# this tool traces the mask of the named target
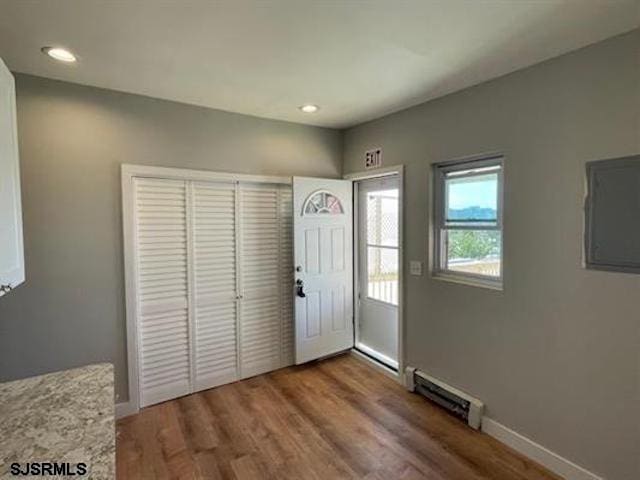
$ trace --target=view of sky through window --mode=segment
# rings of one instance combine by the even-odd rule
[[[488,221],[495,221],[497,213],[497,200],[498,174],[493,172],[485,174],[459,177],[461,178],[451,177],[446,179],[447,220],[460,221],[471,221],[475,220]]]

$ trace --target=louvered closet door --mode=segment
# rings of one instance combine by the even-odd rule
[[[280,232],[279,223],[279,190],[277,186],[249,184],[240,186],[241,256],[241,268],[240,351],[241,372],[243,378],[249,377],[280,368],[282,351],[281,306]]]
[[[192,218],[193,244],[194,297],[195,363],[195,390],[200,390],[231,382],[238,378],[237,357],[237,336],[236,325],[237,321],[236,234],[236,204],[234,183],[193,183],[191,189],[193,212]]]
[[[187,244],[186,188],[184,181],[136,178],[134,182],[134,200],[137,272],[138,345],[140,404],[146,406],[190,393],[190,358],[188,316]]]
[[[279,207],[280,215],[279,219],[280,231],[280,258],[279,262],[281,277],[281,310],[282,342],[281,346],[282,354],[282,367],[294,364],[294,348],[295,342],[293,308],[293,287],[294,277],[293,254],[293,237],[292,226],[293,220],[292,215],[293,205],[293,200],[292,189],[290,185],[283,185],[279,187]]]

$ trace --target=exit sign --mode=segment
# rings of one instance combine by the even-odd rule
[[[375,149],[369,150],[365,152],[365,169],[377,168],[382,165],[382,148],[377,148]]]

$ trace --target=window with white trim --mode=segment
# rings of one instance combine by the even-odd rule
[[[465,160],[434,165],[434,276],[501,289],[503,264],[502,247],[503,241],[502,208],[503,174],[503,158],[499,156],[474,160]]]

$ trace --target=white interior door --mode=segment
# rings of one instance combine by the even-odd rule
[[[394,369],[398,369],[398,337],[399,255],[399,176],[391,176],[358,182],[358,303],[356,345],[357,349]]]
[[[353,344],[353,260],[352,256],[353,232],[352,181],[294,177],[293,184],[293,209],[295,284],[295,333],[296,343],[295,356],[296,364],[302,363],[351,348]]]

